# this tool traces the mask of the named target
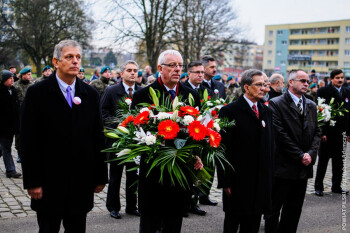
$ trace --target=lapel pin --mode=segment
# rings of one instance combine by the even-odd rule
[[[264,120],[261,121],[263,127],[265,128],[266,124]]]
[[[346,97],[345,102],[348,103],[349,101],[348,97],[347,99]]]
[[[76,97],[73,98],[73,100],[74,104],[79,105],[81,104],[81,99],[80,98],[76,96]]]

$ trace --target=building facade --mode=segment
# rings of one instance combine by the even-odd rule
[[[326,75],[334,69],[341,69],[350,70],[350,19],[345,20],[306,23],[295,24],[269,25],[265,26],[265,37],[263,63],[263,69],[268,75],[279,71],[284,77],[288,71],[294,69],[303,69],[306,71],[316,70],[317,74]]]

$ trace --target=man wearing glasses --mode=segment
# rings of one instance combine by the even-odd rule
[[[308,179],[313,177],[313,166],[315,162],[321,137],[317,119],[316,104],[303,96],[307,92],[309,77],[303,70],[292,70],[288,75],[289,88],[283,95],[270,100],[269,105],[273,113],[273,121],[276,143],[274,178],[274,183],[272,195],[272,211],[265,216],[266,221],[265,230],[268,233],[282,232],[296,232],[303,205]]]
[[[142,154],[140,163],[139,182],[138,190],[140,218],[140,232],[145,233],[168,232],[181,233],[182,221],[185,205],[188,195],[187,191],[176,185],[172,185],[169,176],[164,173],[163,183],[159,183],[160,173],[160,168],[153,168],[151,172],[147,174],[153,161],[146,162],[147,154]],[[200,100],[199,95],[195,90],[191,89],[179,82],[181,73],[184,66],[181,54],[175,50],[166,50],[159,55],[158,62],[158,70],[161,76],[150,85],[136,92],[133,97],[131,108],[133,109],[140,103],[146,103],[153,104],[149,90],[149,86],[160,92],[160,105],[165,104],[161,101],[173,100],[177,96],[181,96],[183,101],[188,103],[189,94],[191,93],[195,101],[195,106],[200,106]]]
[[[244,72],[242,75],[241,85],[243,93],[238,99],[220,109],[220,118],[227,118],[236,122],[234,127],[226,128],[221,131],[222,141],[226,148],[226,157],[232,165],[233,169],[227,167],[224,172],[220,165],[218,168],[218,188],[223,188],[223,206],[225,214],[224,225],[224,233],[237,232],[238,226],[241,232],[259,232],[261,216],[271,204],[272,166],[272,147],[273,143],[272,132],[272,112],[261,101],[264,95],[264,91],[266,87],[262,72],[255,69],[251,69]]]
[[[196,90],[200,95],[201,96],[202,96],[204,91],[207,90],[209,96],[213,96],[214,94],[214,92],[210,89],[202,85],[204,77],[204,67],[201,62],[197,61],[192,61],[188,66],[188,76],[189,78],[184,84],[192,89]]]

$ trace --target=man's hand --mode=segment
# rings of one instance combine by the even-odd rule
[[[203,164],[201,159],[197,156],[196,157],[196,161],[194,165],[194,169],[197,170],[202,170],[203,168]]]
[[[325,135],[321,137],[321,142],[327,142],[327,136]]]
[[[31,188],[27,190],[27,191],[31,198],[35,199],[33,200],[38,200],[42,198],[42,187],[38,187],[34,188]]]
[[[307,166],[311,163],[312,159],[310,155],[307,153],[305,153],[302,159],[302,161],[303,165]]]
[[[99,193],[104,189],[105,185],[104,184],[102,185],[98,185],[96,186],[94,191],[95,193]]]
[[[224,188],[224,190],[227,196],[230,197],[231,195],[231,189],[229,188]]]

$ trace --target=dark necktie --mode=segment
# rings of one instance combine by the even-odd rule
[[[132,98],[133,90],[134,89],[130,88],[128,90],[129,92],[128,97],[131,98]]]
[[[172,99],[174,99],[176,94],[174,90],[169,90],[169,94],[171,95]]]
[[[257,108],[255,104],[253,104],[252,108],[258,119],[259,119],[259,113]]]
[[[297,105],[297,106],[299,109],[301,114],[303,114],[303,110],[301,106],[302,100],[300,99]]]

